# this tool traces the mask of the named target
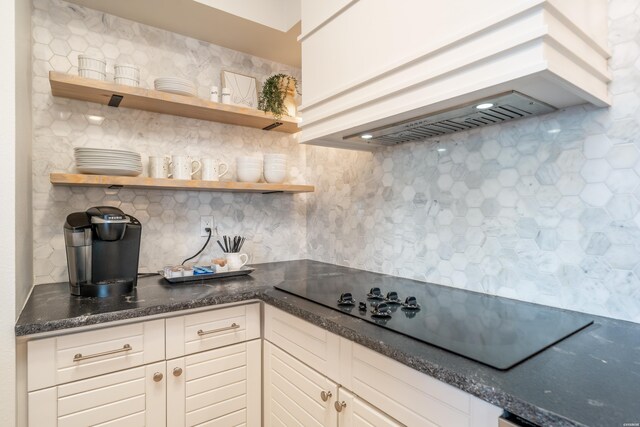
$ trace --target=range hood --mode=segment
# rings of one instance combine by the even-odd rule
[[[514,91],[510,93],[475,101],[467,105],[440,112],[428,114],[412,119],[382,127],[343,137],[345,141],[359,141],[364,140],[369,144],[388,146],[409,142],[424,140],[424,139],[501,123],[551,112],[557,110],[554,107]]]
[[[456,0],[455,14],[450,5],[418,0],[404,0],[401,8],[393,2],[354,0],[337,2],[343,5],[342,9],[326,12],[313,26],[305,27],[305,2],[303,2],[302,67],[303,75],[302,84],[303,102],[298,110],[301,116],[299,139],[301,143],[351,149],[372,150],[380,147],[421,140],[547,113],[586,102],[602,108],[610,105],[607,39],[607,0],[583,1],[578,9],[571,0],[521,0],[514,2],[499,0]],[[475,107],[482,103],[494,105],[484,111]],[[385,22],[375,30],[371,32],[372,22]],[[429,16],[429,24],[425,25],[424,16]]]

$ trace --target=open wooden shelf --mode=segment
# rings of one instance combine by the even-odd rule
[[[226,192],[279,193],[301,193],[314,191],[314,186],[308,185],[280,184],[233,182],[223,182],[192,180],[165,179],[161,178],[115,176],[57,173],[50,173],[50,181],[53,185],[76,186],[86,186],[116,188],[127,187],[134,188],[157,189],[190,190]]]
[[[53,96],[63,97],[118,107],[123,107],[179,116],[197,119],[288,133],[295,133],[299,131],[297,118],[283,117],[276,121],[272,115],[259,110],[213,102],[198,98],[174,94],[153,90],[116,84],[111,82],[96,80],[58,72],[49,71],[49,79]]]

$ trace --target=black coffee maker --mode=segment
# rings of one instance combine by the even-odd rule
[[[104,297],[125,294],[131,292],[137,284],[137,280],[141,234],[141,223],[133,217],[125,214],[118,208],[102,206],[89,208],[86,212],[78,212],[68,215],[64,227],[64,232],[71,295],[94,297]]]

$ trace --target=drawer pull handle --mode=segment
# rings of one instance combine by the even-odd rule
[[[334,404],[334,406],[337,412],[341,412],[347,405],[346,402],[343,401],[341,402],[336,401]]]
[[[332,396],[332,392],[330,391],[321,391],[320,396],[322,400],[322,401],[327,402]]]
[[[179,377],[182,373],[183,372],[182,368],[178,367],[177,367],[173,369],[173,374],[175,377]]]
[[[121,349],[112,350],[93,354],[84,356],[80,353],[75,354],[73,361],[76,362],[80,361],[99,357],[107,355],[130,351],[133,348],[129,344],[125,344]]]
[[[163,378],[163,374],[159,372],[155,372],[153,376],[153,380],[156,382],[158,382],[162,381]]]
[[[233,323],[230,326],[221,328],[204,331],[201,329],[197,331],[198,336],[202,336],[216,333],[231,330],[240,328],[240,325],[236,324],[237,323]]]

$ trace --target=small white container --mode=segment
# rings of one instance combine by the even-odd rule
[[[126,78],[139,81],[140,79],[140,68],[132,64],[115,64],[114,67],[114,74],[115,78]]]
[[[215,102],[220,102],[219,95],[218,87],[216,86],[212,86],[210,89],[210,101]]]
[[[106,73],[102,73],[98,71],[85,69],[79,69],[78,74],[79,72],[79,76],[92,79],[101,80],[106,80]]]
[[[114,80],[116,84],[126,85],[127,86],[138,87],[139,85],[139,80],[132,79],[124,77],[115,77]]]
[[[224,104],[231,104],[231,89],[225,87],[222,90],[221,102]]]
[[[106,75],[106,62],[103,58],[97,57],[93,57],[88,55],[80,54],[78,57],[78,69],[94,71],[101,73]]]

